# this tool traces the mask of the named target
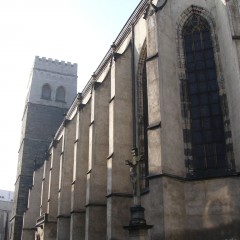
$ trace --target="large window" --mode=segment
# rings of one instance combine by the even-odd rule
[[[225,169],[228,167],[226,150],[225,135],[223,120],[223,114],[219,92],[216,67],[214,56],[213,44],[210,27],[207,21],[199,15],[194,14],[187,20],[182,33],[185,59],[186,81],[184,85],[185,89],[187,104],[188,108],[185,114],[190,114],[190,135],[191,147],[192,167],[194,171]]]

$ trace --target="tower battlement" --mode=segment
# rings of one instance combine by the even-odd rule
[[[35,59],[34,64],[34,68],[48,71],[55,72],[62,74],[67,74],[77,76],[77,64],[63,61],[55,60],[51,58],[42,57],[36,56]]]

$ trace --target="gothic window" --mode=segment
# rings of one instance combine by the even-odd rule
[[[201,16],[196,14],[192,14],[187,21],[182,29],[183,49],[184,49],[186,78],[184,83],[182,85],[182,91],[184,94],[185,108],[184,110],[185,118],[189,118],[189,127],[188,136],[191,146],[189,157],[190,167],[195,172],[206,172],[206,170],[219,170],[228,168],[226,141],[226,135],[224,127],[224,122],[222,98],[219,93],[219,87],[217,79],[217,71],[214,56],[214,52],[210,26],[207,21]]]
[[[61,86],[57,88],[56,95],[56,101],[65,102],[65,91],[64,87]]]
[[[51,98],[51,88],[49,84],[44,84],[42,87],[42,93],[41,98],[46,100],[50,100]]]
[[[148,139],[147,135],[148,121],[148,109],[147,86],[147,81],[146,64],[146,60],[147,52],[146,43],[145,43],[141,51],[138,69],[137,82],[137,125],[138,133],[137,131],[138,137],[138,152],[142,157],[140,163],[141,186],[142,191],[148,187],[148,180],[147,182],[146,177],[148,174]]]

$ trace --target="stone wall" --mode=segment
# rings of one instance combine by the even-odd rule
[[[11,217],[11,213],[13,204],[13,202],[4,200],[0,200],[0,240],[2,240],[9,239],[10,227],[9,221]],[[8,191],[3,191],[6,192]]]
[[[147,223],[153,226],[147,239],[156,240],[160,239],[173,240],[200,239],[213,240],[240,239],[240,233],[238,229],[240,207],[238,203],[240,193],[237,186],[239,182],[239,119],[239,67],[238,44],[233,36],[231,25],[236,26],[239,12],[234,11],[237,1],[207,0],[180,1],[176,0],[160,1],[154,0],[151,5],[148,1],[141,1],[94,74],[82,93],[77,95],[66,115],[65,120],[56,133],[48,151],[51,156],[51,163],[46,163],[45,179],[49,188],[44,188],[41,194],[42,198],[48,205],[38,218],[37,226],[39,235],[45,235],[44,239],[78,239],[80,235],[82,239],[128,239],[128,232],[122,228],[130,223],[130,208],[133,204],[129,169],[125,161],[132,158],[131,152],[142,140],[137,130],[141,121],[136,113],[140,99],[136,91],[143,91],[142,87],[136,88],[136,83],[141,84],[142,67],[146,64],[148,107],[148,117],[149,125],[146,130],[148,139],[147,174],[141,198]],[[226,137],[226,144],[232,144],[234,159],[227,173],[211,175],[206,168],[204,175],[197,177],[189,174],[190,170],[186,160],[186,142],[184,138],[184,116],[182,107],[181,82],[186,76],[181,28],[192,13],[199,14],[209,22],[213,42],[214,56],[220,93],[226,95],[227,115],[225,123],[230,129]],[[147,55],[145,60],[141,54],[145,50]]]
[[[53,137],[64,117],[64,115],[72,102],[76,94],[77,78],[77,65],[44,59],[37,57],[36,56],[31,77],[31,83],[29,87],[27,100],[24,111],[20,144],[18,159],[17,178],[16,177],[13,215],[11,222],[12,227],[11,238],[12,239],[16,240],[21,238],[23,214],[27,210],[29,189],[32,187],[32,182],[33,172],[42,166],[43,162],[47,158],[46,153]],[[52,99],[42,99],[42,86],[46,83],[51,83],[51,81],[57,85],[56,87],[63,86],[66,91],[65,102],[60,102],[52,101]],[[56,94],[53,91],[52,94]]]

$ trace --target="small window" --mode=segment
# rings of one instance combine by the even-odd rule
[[[61,86],[57,88],[56,95],[56,101],[65,102],[65,91],[64,87]]]
[[[49,84],[45,84],[44,86],[43,84],[42,90],[42,94],[41,98],[46,100],[50,100],[51,98],[51,86],[50,88]]]

